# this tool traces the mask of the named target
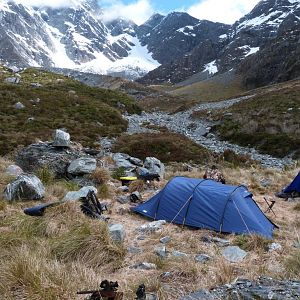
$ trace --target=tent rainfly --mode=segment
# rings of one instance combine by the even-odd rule
[[[300,171],[297,176],[294,179],[289,186],[288,186],[282,191],[285,193],[291,193],[295,192],[300,193]]]
[[[273,229],[277,226],[268,219],[260,209],[245,186],[234,186],[222,184],[209,179],[207,180],[182,177],[175,177],[157,194],[147,201],[134,208],[133,211],[155,220],[165,220],[172,223],[180,224],[199,228],[203,228],[225,233],[250,234],[258,234],[268,238],[272,238]]]

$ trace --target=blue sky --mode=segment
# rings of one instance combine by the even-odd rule
[[[104,17],[105,19],[110,20],[116,17],[121,17],[133,20],[135,22],[139,25],[146,21],[151,15],[157,12],[164,14],[166,14],[172,11],[184,11],[199,19],[205,19],[217,22],[232,24],[247,13],[250,12],[259,1],[260,0],[98,0],[101,6],[105,8]]]

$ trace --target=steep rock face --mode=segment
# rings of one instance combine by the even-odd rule
[[[300,25],[298,25],[287,31],[281,31],[277,38],[266,44],[264,48],[254,55],[250,56],[242,62],[238,70],[238,71],[242,76],[244,85],[250,88],[253,88],[273,83],[286,81],[300,76]]]
[[[77,69],[83,71],[90,71],[95,73],[121,75],[133,79],[141,76],[160,65],[151,56],[146,46],[142,46],[135,33],[137,26],[133,22],[118,20],[106,25],[101,21],[101,10],[96,0],[73,1],[73,6],[53,9],[48,7],[30,7],[12,3],[5,0],[0,3],[0,46],[0,60],[8,65],[23,66],[32,66],[57,67]]]
[[[201,41],[189,52],[174,60],[168,64],[163,64],[158,68],[150,72],[144,77],[138,82],[155,84],[165,82],[178,83],[196,73],[204,73],[203,79],[212,76],[216,73],[224,73],[230,70],[236,70],[244,59],[250,57],[265,47],[265,45],[270,44],[281,34],[300,23],[300,1],[296,0],[263,0],[258,3],[251,12],[232,25],[229,29],[222,34],[214,35],[214,39],[208,36],[205,37],[210,41]],[[209,56],[206,50],[212,48]],[[270,80],[265,81],[270,83]]]
[[[148,21],[149,26],[142,25],[137,32],[142,44],[147,45],[150,52],[153,53],[153,58],[163,64],[168,63],[182,57],[185,54],[189,52],[201,42],[210,39],[215,42],[219,35],[223,34],[228,30],[229,26],[224,24],[207,21],[200,21],[197,19],[192,17],[186,13],[182,13],[174,12],[162,18],[160,15],[156,15]]]
[[[10,5],[3,3],[0,7],[0,55],[0,59],[5,62],[6,61],[12,64],[22,64],[36,66],[43,64],[43,65],[48,66],[52,64],[50,57],[51,53],[54,49],[54,35],[51,27],[44,27],[44,22],[39,13],[32,8],[24,6],[20,4],[15,4],[11,3]]]

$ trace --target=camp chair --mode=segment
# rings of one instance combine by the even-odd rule
[[[275,216],[276,216],[275,212],[273,210],[274,204],[275,206],[276,201],[272,199],[270,204],[267,199],[264,197],[264,199],[268,206],[267,210],[264,212],[267,213],[272,211]]]

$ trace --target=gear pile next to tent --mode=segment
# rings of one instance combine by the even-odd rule
[[[245,186],[236,186],[226,185],[210,180],[181,177],[175,177],[157,194],[146,202],[134,208],[134,211],[155,220],[165,220],[172,223],[180,224],[199,228],[203,228],[225,233],[252,234],[258,234],[272,239],[273,228],[278,227],[268,219],[260,209]]]

